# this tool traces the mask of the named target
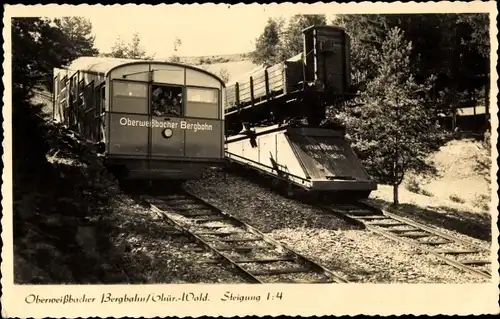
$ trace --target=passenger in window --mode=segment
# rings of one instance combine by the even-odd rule
[[[171,103],[168,103],[167,109],[167,113],[171,115],[178,116],[180,115],[181,108],[180,106],[179,99],[177,98],[173,98]]]
[[[173,111],[174,111],[176,115],[180,116],[181,112],[181,102],[180,98],[174,98],[173,103]]]
[[[157,116],[161,116],[167,112],[167,102],[165,98],[163,97],[162,97],[159,102],[154,105],[156,106],[153,111]]]

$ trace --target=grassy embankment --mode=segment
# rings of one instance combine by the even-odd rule
[[[397,208],[403,213],[427,223],[446,228],[483,240],[491,241],[491,216],[490,212],[491,188],[490,176],[491,156],[488,151],[489,143],[472,139],[459,139],[449,141],[437,152],[427,158],[428,162],[433,162],[438,172],[436,176],[425,176],[415,173],[411,173],[406,176],[400,189],[400,204]],[[380,185],[378,190],[371,196],[376,201],[388,206],[392,201],[392,186]]]

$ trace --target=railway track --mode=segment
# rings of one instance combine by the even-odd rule
[[[172,224],[179,230],[193,238],[199,244],[201,251],[210,251],[218,258],[205,260],[200,262],[222,264],[236,271],[250,283],[347,283],[348,280],[340,276],[267,236],[251,226],[205,201],[186,191],[183,190],[174,194],[163,196],[143,196],[154,212]]]
[[[479,247],[473,244],[447,234],[428,226],[421,224],[386,211],[364,202],[357,202],[352,204],[339,204],[321,205],[322,208],[339,216],[358,224],[360,224],[371,231],[392,240],[410,245],[436,257],[441,261],[451,266],[477,275],[487,279],[491,279],[491,270],[490,251]]]

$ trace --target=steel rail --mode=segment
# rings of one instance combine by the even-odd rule
[[[440,237],[450,240],[462,245],[467,246],[483,251],[489,251],[485,249],[474,244],[475,243],[468,242],[456,237],[454,237],[439,230],[427,225],[419,223],[410,219],[397,215],[390,211],[394,211],[390,208],[386,207],[381,208],[374,204],[363,202],[360,203],[376,209],[380,209],[384,215],[390,218],[407,224],[433,234]]]
[[[230,258],[223,254],[218,250],[193,232],[188,229],[173,219],[169,217],[166,213],[155,205],[148,202],[152,209],[154,211],[162,217],[167,219],[178,228],[196,240],[200,244],[210,251],[216,255],[226,264],[232,268],[238,270],[245,279],[251,283],[264,283],[244,269],[236,263]]]
[[[247,233],[253,235],[258,239],[270,245],[269,249],[273,250],[278,249],[284,252],[287,257],[305,267],[302,273],[306,273],[322,275],[337,283],[348,283],[348,280],[302,255],[296,252],[289,247],[271,238],[245,222],[222,210],[212,204],[182,188],[180,195],[184,197],[183,199],[191,200],[195,204],[199,204],[211,211],[211,217],[219,215],[223,220],[216,220],[241,229]],[[240,266],[238,260],[229,257],[206,240],[196,233],[196,231],[191,231],[189,226],[185,226],[168,216],[162,209],[151,203],[151,200],[147,200],[154,211],[170,221],[178,228],[188,234],[200,244],[220,258],[226,265],[236,270],[252,283],[266,283],[255,276],[260,275],[259,271],[253,272],[246,270],[244,266]],[[170,207],[175,211],[177,207],[173,207],[164,199],[160,197],[155,199],[156,201],[161,200],[163,204]],[[292,272],[297,269],[289,268],[281,268],[281,274],[286,274],[286,269],[290,269]],[[280,273],[273,273],[270,269],[267,275],[271,276],[276,275]],[[312,283],[316,281],[303,281],[306,283]],[[187,214],[182,217],[188,217],[191,214]],[[246,261],[249,262],[260,262],[256,260],[254,261]],[[261,259],[265,261],[266,257]]]
[[[347,219],[357,224],[360,224],[370,231],[395,241],[409,245],[434,256],[449,265],[468,272],[473,273],[487,279],[491,279],[491,275],[483,270],[476,269],[456,260],[446,257],[446,252],[438,252],[423,246],[425,242],[414,241],[404,238],[403,233],[396,234],[387,229],[382,226],[377,227],[377,225],[371,224],[364,220],[363,217],[376,216],[386,217],[383,220],[390,220],[399,222],[401,226],[411,226],[418,230],[408,230],[408,232],[423,232],[440,238],[450,240],[449,244],[453,243],[465,246],[473,247],[479,253],[488,251],[482,248],[479,248],[475,245],[455,237],[451,236],[433,228],[386,211],[369,203],[360,201],[351,205],[356,206],[362,209],[367,209],[372,211],[373,215],[363,215],[349,214],[349,210],[327,205],[318,205],[322,208],[336,214],[340,214]]]
[[[297,257],[303,263],[312,267],[315,271],[322,272],[333,279],[339,283],[348,283],[349,281],[337,274],[306,257],[296,252],[288,246],[267,236],[261,232],[257,229],[241,220],[226,212],[216,207],[210,203],[202,199],[197,196],[186,190],[183,190],[185,193],[194,199],[210,207],[226,217],[244,228],[249,232],[261,238],[268,243],[286,251],[286,250],[290,252]]]
[[[404,243],[410,245],[427,253],[431,254],[449,265],[453,266],[459,269],[473,273],[481,276],[488,279],[492,279],[490,275],[480,270],[478,270],[446,257],[436,252],[422,246],[422,244],[417,244],[409,240],[402,238],[383,230],[377,229],[370,225],[366,225],[368,229],[378,234],[390,239]]]

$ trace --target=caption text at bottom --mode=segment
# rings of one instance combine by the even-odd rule
[[[26,295],[25,302],[28,304],[64,304],[87,303],[114,303],[118,304],[127,303],[147,303],[151,302],[155,303],[162,302],[196,302],[225,301],[235,302],[270,301],[278,301],[283,299],[282,292],[271,292],[262,294],[248,295],[234,294],[227,291],[226,292],[213,298],[207,293],[187,293],[173,294],[163,293],[135,294],[124,294],[116,295],[109,293],[104,293],[98,296],[90,296],[85,294],[77,296],[67,294],[63,296],[48,298],[35,294]]]

